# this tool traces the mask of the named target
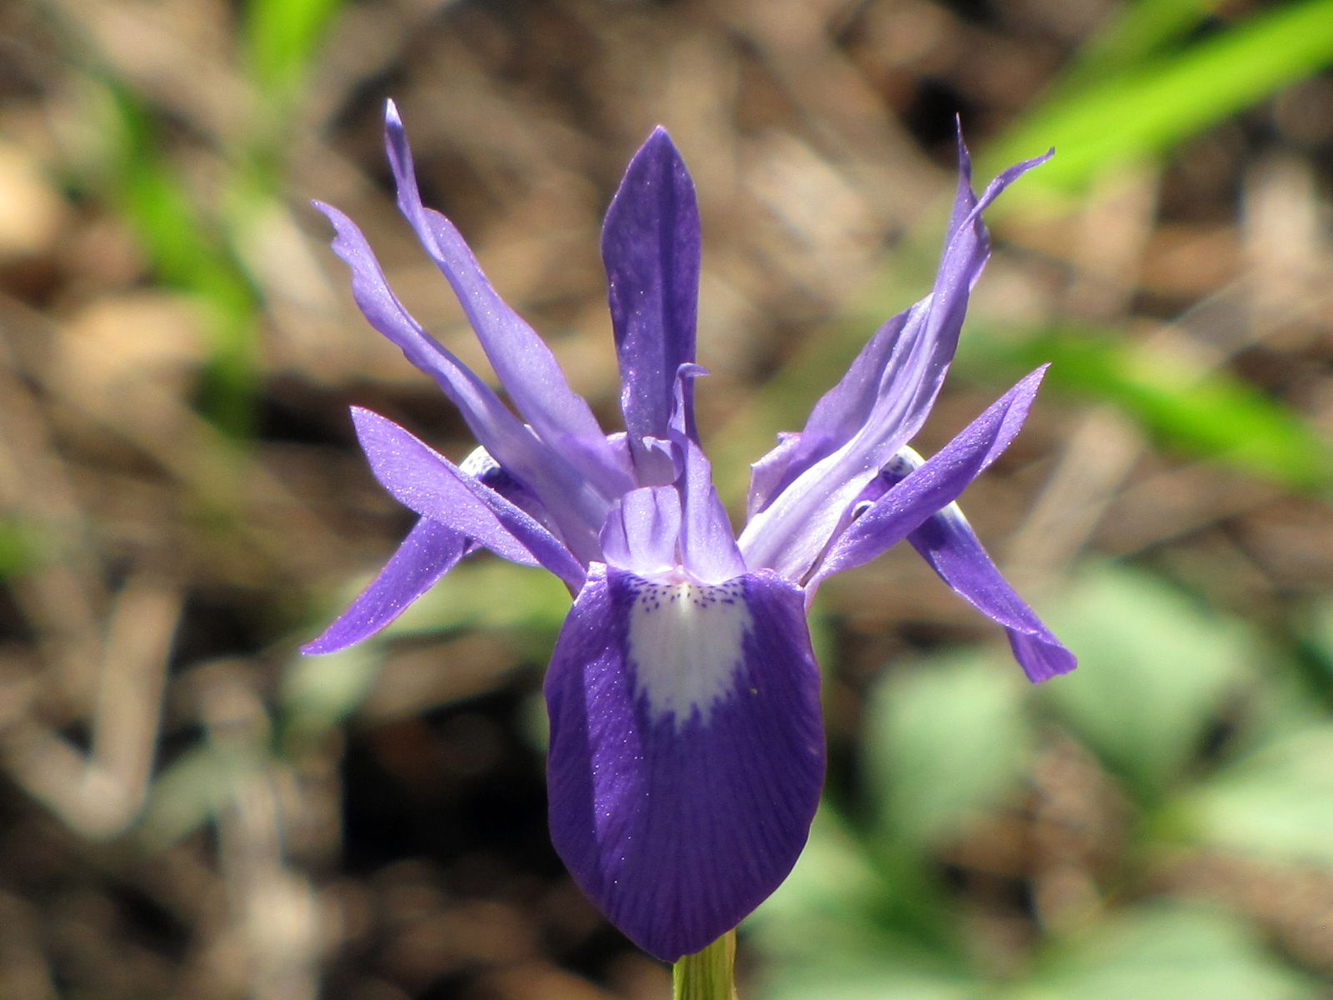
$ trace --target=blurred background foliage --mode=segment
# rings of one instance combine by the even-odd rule
[[[960,113],[982,178],[1054,144],[1058,156],[1010,190],[992,214],[998,249],[976,294],[955,375],[920,443],[929,452],[1034,363],[1054,362],[1044,396],[1017,445],[963,500],[984,538],[1083,662],[1075,676],[1029,689],[990,629],[908,555],[826,586],[813,624],[823,666],[832,762],[825,805],[797,872],[742,930],[743,996],[872,1000],[1333,997],[1333,452],[1333,239],[1333,3],[1182,0],[554,0],[18,0],[0,8],[0,997],[581,998],[666,996],[667,973],[610,931],[567,879],[546,840],[540,676],[568,599],[547,577],[480,559],[461,567],[380,638],[348,653],[305,661],[295,654],[385,559],[410,520],[377,490],[355,450],[345,405],[375,407],[462,456],[465,430],[429,385],[361,323],[308,198],[332,201],[361,221],[405,300],[464,360],[485,367],[452,301],[393,213],[379,136],[383,99],[397,98],[415,142],[424,192],[467,233],[502,292],[551,339],[575,384],[613,427],[617,387],[595,237],[625,159],[657,121],[668,125],[696,175],[705,225],[699,416],[724,495],[740,500],[749,462],[800,420],[877,324],[928,288],[953,179],[952,120]]]

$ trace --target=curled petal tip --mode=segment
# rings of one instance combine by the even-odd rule
[[[392,98],[388,98],[385,104],[385,123],[387,127],[396,128],[402,128],[402,120],[399,111],[395,102]]]

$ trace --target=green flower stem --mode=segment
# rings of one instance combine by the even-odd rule
[[[735,933],[733,929],[699,952],[684,956],[673,966],[673,1000],[737,1000],[734,983]]]

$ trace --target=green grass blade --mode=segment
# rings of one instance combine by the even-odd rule
[[[1059,155],[1025,181],[1008,206],[1039,191],[1078,193],[1099,175],[1124,163],[1166,151],[1182,140],[1333,62],[1333,0],[1307,0],[1252,18],[1169,57],[1110,76],[1096,78],[1075,92],[1064,92],[1033,112],[990,152],[983,174],[1055,144]]]
[[[285,89],[299,82],[325,33],[343,6],[344,0],[250,0],[247,6],[246,41],[249,68],[253,79],[260,87]]]
[[[1018,371],[1048,361],[1053,362],[1046,385],[1117,405],[1160,441],[1183,452],[1214,460],[1293,489],[1314,490],[1333,486],[1333,444],[1296,413],[1243,380],[1224,371],[1206,372],[1105,332],[1063,329],[1048,331],[1022,341],[998,342],[974,330],[967,361],[985,355],[987,361],[1000,361]]]

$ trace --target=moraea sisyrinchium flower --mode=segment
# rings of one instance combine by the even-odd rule
[[[376,580],[305,652],[325,653],[347,647],[382,628],[468,554],[479,549],[557,574],[574,596],[544,683],[550,719],[549,798],[552,841],[580,886],[629,938],[666,962],[700,949],[735,926],[785,878],[807,839],[826,768],[817,674],[805,614],[822,580],[863,564],[906,538],[953,589],[1005,628],[1016,659],[1034,682],[1071,670],[1076,661],[1002,578],[953,501],[1009,444],[1021,427],[1045,369],[1027,375],[928,461],[907,447],[933,405],[955,350],[969,294],[989,254],[981,212],[1008,184],[1046,157],[1016,165],[975,196],[967,151],[959,141],[961,181],[932,293],[877,331],[840,382],[816,404],[802,432],[790,434],[754,465],[745,528],[736,536],[715,491],[692,413],[700,232],[693,182],[665,130],[656,130],[634,157],[607,214],[602,238],[626,432],[605,434],[584,400],[571,390],[546,344],[493,290],[455,226],[420,201],[404,127],[390,103],[386,139],[401,210],[460,301],[513,408],[419,326],[394,295],[359,229],[339,211],[320,205],[337,230],[332,249],[350,266],[355,299],[371,324],[435,381],[460,411],[482,447],[458,466],[382,416],[354,408],[357,435],[378,481],[421,518]]]

